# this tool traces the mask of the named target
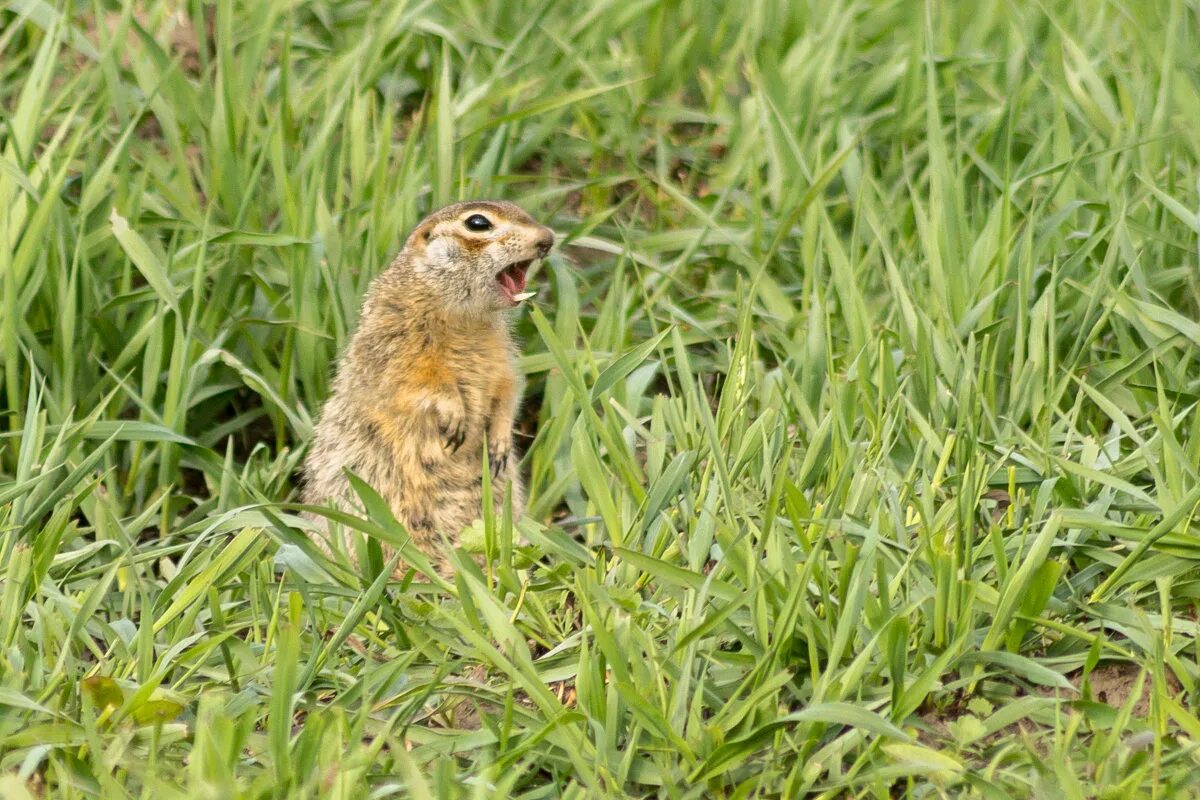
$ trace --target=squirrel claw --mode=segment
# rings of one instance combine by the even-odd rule
[[[493,479],[499,478],[508,466],[510,456],[510,452],[508,448],[489,448],[488,454],[489,470]]]
[[[456,453],[466,440],[466,426],[464,422],[460,421],[457,422],[438,426],[443,439],[443,446],[452,453]]]

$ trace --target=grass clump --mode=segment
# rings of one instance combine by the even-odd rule
[[[1145,3],[750,3],[316,2],[300,4],[152,0],[131,4],[0,2],[0,395],[0,789],[6,796],[335,797],[1174,797],[1198,791],[1200,366],[1199,8],[1186,0]],[[559,231],[563,245],[534,280],[542,294],[519,322],[530,393],[522,428],[531,502],[526,520],[488,519],[481,538],[494,557],[485,571],[465,557],[453,583],[388,580],[305,557],[293,477],[363,291],[425,210],[456,198],[515,198]],[[400,535],[384,513],[353,523],[374,539]]]

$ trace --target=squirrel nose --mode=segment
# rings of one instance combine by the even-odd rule
[[[544,229],[535,244],[536,251],[539,258],[543,258],[548,254],[554,243],[555,238],[553,232],[548,229]]]

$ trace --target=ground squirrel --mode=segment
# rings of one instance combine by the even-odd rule
[[[523,511],[524,494],[513,449],[513,425],[523,387],[507,312],[525,298],[525,274],[532,261],[547,256],[555,236],[516,205],[507,202],[477,201],[455,204],[431,214],[417,226],[392,264],[371,283],[362,306],[358,327],[337,366],[333,392],[323,408],[304,468],[303,502],[310,504],[358,504],[342,469],[348,468],[369,483],[389,504],[393,512],[443,575],[449,573],[443,537],[452,542],[481,515],[483,450],[486,438],[496,509],[500,510],[510,486],[514,517]]]

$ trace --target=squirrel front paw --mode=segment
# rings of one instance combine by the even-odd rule
[[[507,470],[511,456],[511,447],[512,443],[511,434],[504,436],[497,436],[496,440],[489,440],[487,452],[489,468],[492,477],[497,478]]]
[[[457,452],[464,442],[466,437],[466,426],[465,419],[457,420],[439,421],[438,427],[442,440],[443,447],[451,453]]]
[[[507,448],[502,449],[495,447],[489,447],[488,452],[489,469],[493,479],[500,477],[508,467],[511,451]]]
[[[454,454],[464,444],[467,434],[467,422],[465,410],[460,399],[440,401],[435,407],[436,419],[438,432],[441,438],[443,448]]]

